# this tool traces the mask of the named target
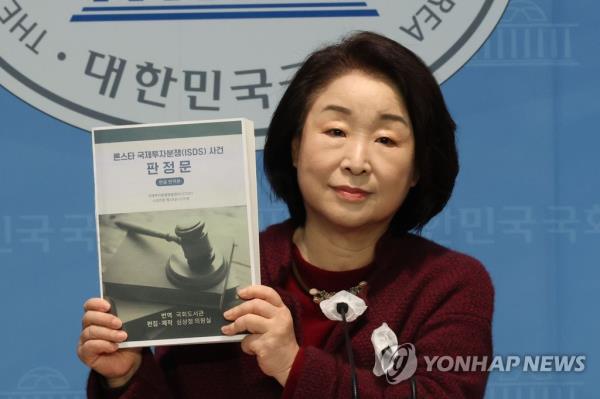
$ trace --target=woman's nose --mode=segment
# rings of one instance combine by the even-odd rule
[[[347,140],[344,157],[341,163],[341,167],[354,175],[359,175],[371,172],[371,165],[369,157],[368,144],[360,140]]]

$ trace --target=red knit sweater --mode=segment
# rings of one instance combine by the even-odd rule
[[[442,247],[423,238],[410,234],[394,237],[387,234],[378,243],[372,272],[369,276],[369,286],[359,294],[367,302],[368,310],[350,326],[352,347],[357,368],[360,396],[364,398],[410,398],[410,387],[406,381],[392,386],[382,377],[377,377],[372,373],[375,357],[370,338],[373,330],[386,322],[398,337],[399,343],[413,343],[418,357],[416,379],[419,398],[483,398],[487,377],[485,372],[455,372],[427,371],[424,356],[456,356],[475,355],[479,357],[492,355],[491,324],[493,309],[493,288],[486,270],[474,259]],[[252,356],[245,355],[237,343],[227,344],[164,347],[156,348],[156,356],[145,350],[142,365],[124,391],[105,391],[97,374],[91,372],[88,384],[88,397],[93,398],[105,397],[140,398],[232,398],[237,397],[280,398],[284,390],[274,379],[263,374]],[[346,398],[350,396],[350,371],[346,358],[341,323],[336,323],[320,345],[304,343],[303,308],[296,296],[289,291],[292,244],[293,224],[287,222],[271,227],[261,234],[261,276],[263,284],[275,287],[292,313],[297,339],[301,347],[301,362],[294,365],[293,378],[289,378],[285,396],[296,398]]]
[[[283,399],[292,398],[303,366],[304,356],[304,348],[311,346],[322,348],[326,342],[327,336],[331,334],[338,322],[330,320],[324,315],[320,308],[300,285],[294,276],[289,274],[284,288],[299,302],[301,318],[300,323],[303,331],[302,346],[294,362],[284,389]],[[309,287],[313,287],[331,292],[336,292],[342,290],[348,290],[363,280],[367,280],[375,265],[374,262],[359,269],[341,272],[327,271],[316,267],[305,260],[296,246],[292,247],[292,257],[297,266],[303,282]]]

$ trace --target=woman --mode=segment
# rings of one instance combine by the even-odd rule
[[[443,208],[451,194],[458,168],[454,137],[455,126],[445,106],[439,87],[425,65],[412,53],[392,40],[364,31],[312,54],[298,71],[273,116],[265,147],[265,169],[276,194],[286,202],[292,219],[261,232],[261,268],[263,285],[248,287],[238,293],[247,301],[223,314],[232,323],[222,329],[228,335],[250,331],[243,343],[157,348],[154,355],[148,350],[117,350],[117,343],[126,339],[120,320],[108,313],[109,303],[97,298],[86,302],[78,353],[83,362],[93,369],[87,388],[91,397],[187,398],[192,397],[346,397],[350,396],[351,372],[344,349],[342,324],[326,319],[308,288],[331,292],[354,289],[368,306],[367,311],[349,326],[361,397],[411,398],[411,384],[373,374],[375,355],[370,335],[385,322],[397,336],[398,343],[413,343],[419,360],[413,380],[420,398],[482,398],[488,376],[484,366],[472,372],[441,371],[427,361],[435,356],[492,356],[491,325],[494,292],[487,272],[477,261],[407,232],[420,229]]]

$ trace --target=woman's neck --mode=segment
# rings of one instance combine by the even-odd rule
[[[306,224],[302,227],[298,227],[294,233],[293,240],[303,257],[310,263],[324,270],[335,271],[346,271],[361,268],[373,261],[376,243],[388,227],[382,226],[375,228],[351,230],[331,227],[311,223],[307,220]]]

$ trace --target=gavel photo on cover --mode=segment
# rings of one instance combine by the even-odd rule
[[[183,289],[202,289],[214,286],[226,279],[228,274],[230,261],[225,260],[224,256],[217,256],[205,231],[205,225],[201,220],[188,224],[179,224],[175,226],[174,235],[157,231],[125,221],[115,221],[116,226],[128,232],[161,239],[179,244],[183,252],[183,258],[178,251],[171,254],[167,260],[165,270],[168,280],[174,285]],[[233,254],[234,245],[232,246],[231,255]]]

